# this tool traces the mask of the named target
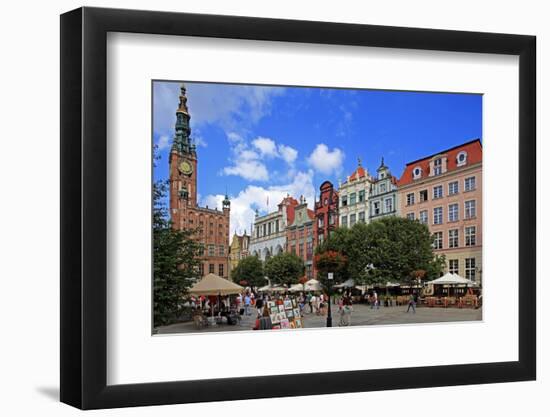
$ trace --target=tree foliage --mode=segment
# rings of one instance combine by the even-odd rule
[[[291,285],[298,282],[299,278],[303,276],[305,268],[303,260],[296,255],[291,253],[281,253],[266,260],[264,267],[264,272],[270,280],[272,284],[281,285]]]
[[[328,250],[327,251],[316,254],[314,258],[314,262],[315,266],[318,271],[318,278],[324,286],[328,289],[333,285],[342,282],[344,276],[341,272],[346,271],[348,262],[347,258],[338,251]],[[333,273],[333,280],[328,279],[328,273]]]
[[[339,228],[317,250],[317,254],[332,250],[338,251],[348,260],[346,266],[342,268],[343,280],[351,276],[356,282],[365,284],[382,283],[389,281],[409,283],[414,271],[425,271],[424,278],[435,278],[439,276],[445,265],[445,257],[435,256],[432,247],[433,239],[426,225],[404,218],[391,216],[380,219],[367,224],[361,223],[356,224],[351,228]]]
[[[254,287],[259,287],[264,285],[267,283],[264,275],[264,270],[262,261],[257,256],[249,256],[240,260],[236,267],[232,270],[231,275],[233,281],[239,283],[242,281],[246,281],[247,285]]]
[[[159,181],[153,185],[153,259],[153,281],[154,327],[174,322],[181,312],[181,304],[182,298],[198,275],[199,257],[203,247],[193,239],[194,230],[176,230],[172,226],[164,200],[169,186],[168,181]]]

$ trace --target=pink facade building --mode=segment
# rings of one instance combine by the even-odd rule
[[[477,139],[407,164],[398,184],[398,200],[400,215],[427,225],[434,238],[434,249],[437,254],[446,256],[446,271],[456,273],[465,278],[481,283],[482,275],[482,147],[481,140]]]

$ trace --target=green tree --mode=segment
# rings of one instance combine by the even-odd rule
[[[303,260],[294,254],[288,253],[282,253],[268,259],[265,263],[264,268],[264,272],[271,281],[272,284],[283,285],[290,285],[298,282],[299,278],[303,276],[305,268]]]
[[[239,283],[246,280],[246,285],[253,287],[259,287],[265,285],[267,282],[264,275],[264,270],[262,261],[257,256],[249,256],[240,260],[236,267],[232,270],[231,275],[233,282]]]
[[[181,312],[181,302],[189,287],[197,277],[199,265],[199,257],[203,246],[193,240],[194,230],[177,230],[172,227],[165,201],[165,197],[169,186],[168,181],[159,181],[154,184],[153,189],[153,289],[154,327],[174,322]]]
[[[343,272],[347,270],[348,259],[338,251],[329,250],[316,254],[314,259],[315,266],[318,271],[318,278],[329,292],[333,285],[338,284],[344,281],[344,276]],[[333,280],[328,279],[328,273],[333,273]]]
[[[351,241],[351,229],[342,227],[332,231],[328,239],[324,240],[321,244],[317,246],[315,253],[316,257],[328,252],[336,252],[342,255],[347,261],[349,258],[349,250],[352,246]],[[349,268],[349,262],[345,262],[343,265],[339,265],[338,276],[337,278],[340,283],[346,280],[350,277]],[[319,265],[315,267],[319,270]]]
[[[350,241],[351,245],[348,251],[350,262],[350,273],[364,283],[381,283],[390,280],[402,282],[408,282],[414,271],[426,270],[426,276],[431,277],[440,273],[442,268],[441,259],[435,257],[432,245],[433,239],[426,225],[404,218],[392,216],[380,219],[369,224],[352,228]]]

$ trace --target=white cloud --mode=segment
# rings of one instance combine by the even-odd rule
[[[239,176],[247,180],[252,181],[267,181],[269,178],[268,172],[266,166],[262,163],[255,160],[241,160],[236,162],[233,166],[223,168],[223,173],[227,175],[232,175]]]
[[[238,193],[236,196],[230,198],[231,202],[231,236],[235,230],[241,234],[245,229],[250,234],[250,227],[254,220],[256,209],[258,209],[261,215],[277,210],[277,206],[287,194],[292,196],[297,199],[302,195],[307,199],[309,207],[313,208],[315,189],[313,183],[313,170],[305,172],[298,172],[290,183],[276,186],[263,187],[254,185],[249,185]],[[202,206],[208,204],[209,207],[221,209],[223,197],[222,195],[208,195],[201,202]]]
[[[335,147],[331,152],[325,144],[322,143],[317,145],[312,153],[307,160],[310,166],[311,166],[317,171],[324,174],[329,175],[333,173],[337,174],[342,171],[342,166],[345,155],[343,151]]]
[[[278,146],[278,150],[281,157],[290,165],[294,163],[297,158],[298,154],[297,150],[289,146],[282,144]]]
[[[271,113],[273,97],[284,94],[285,89],[280,87],[198,83],[186,83],[189,108],[193,126],[198,126],[204,124],[217,124],[226,131],[249,128],[256,124],[265,116]]]
[[[289,166],[289,172],[295,173],[293,165],[298,155],[298,151],[291,147],[283,144],[277,144],[273,139],[262,137],[258,137],[249,143],[246,142],[240,134],[230,131],[227,135],[229,143],[231,147],[232,156],[230,159],[231,165],[223,168],[221,172],[226,175],[236,175],[248,180],[267,181],[270,177],[269,172],[265,163],[265,159],[270,159],[279,158],[285,161]]]
[[[203,137],[199,135],[195,135],[193,138],[194,142],[197,147],[207,147],[208,145],[208,144],[204,139]]]
[[[159,151],[161,151],[170,147],[170,139],[167,135],[163,135],[158,139],[157,143],[157,147]]]
[[[262,156],[274,157],[278,156],[277,147],[275,143],[272,139],[262,137],[258,137],[252,141],[252,145],[259,150]]]

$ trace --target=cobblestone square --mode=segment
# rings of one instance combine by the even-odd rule
[[[407,313],[407,306],[380,307],[379,309],[371,309],[369,305],[361,304],[353,305],[353,311],[351,321],[352,326],[384,325],[401,324],[477,321],[482,320],[482,309],[463,308],[417,307],[415,314],[411,311]],[[195,333],[239,331],[252,330],[257,314],[256,309],[252,308],[250,316],[243,316],[239,324],[235,325],[222,324],[210,326],[199,330],[195,327],[193,322],[180,323],[158,328],[158,334]],[[309,308],[306,307],[303,319],[304,328],[326,328],[326,316],[318,315],[309,313]],[[333,305],[333,327],[337,327],[340,319],[337,307]]]

